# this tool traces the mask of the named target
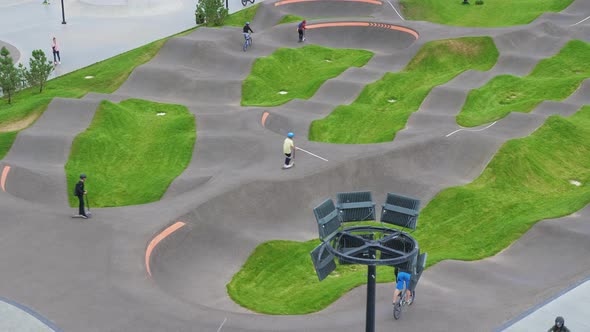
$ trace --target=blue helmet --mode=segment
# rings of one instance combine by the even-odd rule
[[[84,179],[87,178],[86,174],[82,173],[81,175],[80,173],[80,179]]]
[[[290,132],[287,134],[287,137],[292,138],[294,137],[294,133]]]
[[[245,25],[249,25],[250,23],[251,22],[246,22]]]

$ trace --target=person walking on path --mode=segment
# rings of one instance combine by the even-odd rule
[[[548,331],[549,332],[570,332],[570,330],[566,327],[565,326],[565,322],[563,317],[559,316],[555,318],[555,325],[551,327]]]
[[[86,181],[86,175],[81,173],[80,177],[80,181],[76,184],[75,188],[74,195],[78,197],[79,201],[79,214],[82,218],[87,219],[88,217],[86,214],[84,204],[84,197],[87,193],[87,192],[84,187],[85,179]]]
[[[295,148],[293,139],[294,135],[291,131],[287,134],[287,138],[285,138],[283,145],[283,151],[285,155],[286,156],[284,166],[283,164],[283,169],[287,169],[292,167],[294,165],[294,161],[291,160],[294,159],[295,155]]]
[[[60,53],[60,51],[59,46],[57,42],[56,37],[53,37],[51,46],[52,48],[53,55],[54,61],[54,65],[61,64]]]
[[[297,31],[298,31],[299,37],[299,42],[301,42],[305,41],[305,40],[306,20],[303,20],[303,21],[299,23]]]

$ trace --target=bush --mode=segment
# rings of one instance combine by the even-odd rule
[[[475,5],[483,5],[484,3],[484,1],[482,0],[476,0],[475,3]]]

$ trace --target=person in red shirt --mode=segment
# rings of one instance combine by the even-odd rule
[[[305,41],[304,31],[306,30],[306,20],[303,20],[298,26],[299,42],[301,42]]]

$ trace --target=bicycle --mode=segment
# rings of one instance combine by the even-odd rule
[[[402,311],[403,307],[412,305],[415,300],[415,291],[411,291],[411,300],[410,302],[407,298],[406,287],[404,287],[404,288],[400,294],[401,295],[394,305],[393,311],[393,315],[396,320],[398,320],[401,316]]]
[[[255,0],[241,0],[242,5],[245,7],[249,1],[252,4],[256,3],[255,2]]]
[[[245,37],[245,41],[243,47],[243,51],[246,52],[247,48],[252,46],[253,40],[252,41],[252,37],[249,33],[248,36],[243,36]]]

